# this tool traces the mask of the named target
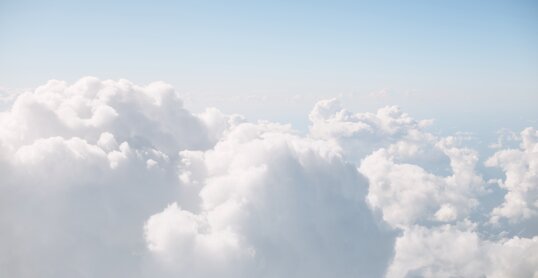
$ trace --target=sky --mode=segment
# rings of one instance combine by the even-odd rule
[[[95,1],[0,1],[0,277],[263,277],[538,277],[538,1]]]
[[[385,105],[399,105],[420,116],[441,119],[444,128],[475,129],[480,126],[487,126],[487,132],[492,133],[497,129],[490,122],[507,127],[515,122],[528,124],[538,118],[534,103],[538,101],[538,4],[533,1],[408,1],[404,4],[388,1],[195,1],[7,1],[0,3],[0,86],[12,89],[34,88],[50,79],[73,81],[89,75],[104,79],[126,78],[140,84],[161,80],[174,85],[196,112],[210,105],[231,113],[239,112],[253,119],[263,118],[283,122],[291,120],[304,129],[309,122],[303,117],[318,99],[340,96],[358,110],[373,110]],[[480,109],[476,109],[475,103],[481,103]],[[468,118],[477,119],[469,124]]]

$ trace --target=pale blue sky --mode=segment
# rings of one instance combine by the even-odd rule
[[[340,96],[351,111],[371,110],[386,104],[397,104],[418,117],[434,118],[446,129],[479,131],[482,127],[491,132],[502,127],[517,129],[536,123],[538,102],[538,1],[105,1],[48,1],[0,0],[0,86],[7,88],[31,88],[53,79],[72,81],[89,74],[104,79],[126,78],[142,84],[161,79],[172,84],[185,96],[187,105],[196,111],[208,106],[215,106],[229,113],[241,113],[251,117],[296,123],[300,128],[306,125],[308,111],[317,99]]]

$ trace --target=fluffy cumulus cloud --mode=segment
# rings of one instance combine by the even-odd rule
[[[388,271],[387,277],[504,277],[537,277],[538,249],[538,237],[528,238],[513,237],[509,239],[505,238],[494,241],[482,239],[470,223],[461,223],[461,225],[445,225],[434,228],[427,228],[420,226],[414,226],[405,230],[402,236],[398,238],[395,246],[396,252],[395,258]]]
[[[402,227],[419,222],[450,222],[460,219],[464,219],[478,203],[476,198],[482,189],[483,179],[474,171],[477,160],[477,153],[471,150],[454,146],[454,138],[450,137],[436,140],[426,136],[428,140],[415,142],[401,141],[388,147],[377,150],[365,158],[359,169],[370,181],[369,193],[367,199],[371,206],[381,210],[385,221],[396,227]],[[420,152],[440,152],[448,157],[450,173],[446,175],[437,175],[414,163],[406,162],[416,156],[423,156],[429,154]]]
[[[491,220],[496,223],[501,218],[505,218],[511,221],[521,221],[534,218],[535,220],[538,213],[538,131],[530,127],[521,132],[521,145],[519,149],[511,149],[501,150],[496,153],[486,161],[486,165],[488,166],[501,168],[505,173],[505,179],[498,180],[499,186],[508,191],[503,203],[493,210]]]
[[[343,108],[337,99],[321,100],[315,105],[309,116],[311,122],[310,133],[311,137],[329,140],[333,140],[346,149],[345,155],[350,159],[356,161],[368,154],[373,150],[382,147],[406,137],[412,137],[418,135],[421,129],[431,124],[432,120],[415,121],[409,114],[403,112],[396,106],[390,106],[379,109],[376,113],[353,113]]]
[[[311,125],[308,133],[300,133],[291,126],[262,121],[250,122],[239,115],[225,115],[213,107],[197,114],[185,109],[176,91],[161,81],[141,87],[125,80],[112,81],[86,77],[72,84],[54,80],[34,90],[10,98],[0,117],[0,276],[15,277],[481,277],[538,277],[538,235],[535,223],[538,210],[538,132],[531,127],[520,132],[520,148],[498,150],[489,158],[468,147],[464,135],[442,136],[427,131],[432,120],[416,120],[396,107],[384,107],[373,113],[354,113],[344,109],[336,99],[319,101],[310,114]],[[498,176],[486,178],[482,166],[492,167]]]
[[[198,273],[202,276],[212,277],[224,272],[235,276],[280,277],[287,276],[310,277],[327,277],[333,275],[344,277],[367,275],[381,276],[392,252],[392,233],[377,223],[364,202],[367,186],[366,180],[360,176],[353,164],[342,160],[342,151],[338,145],[297,135],[289,127],[265,123],[255,124],[244,123],[231,130],[211,149],[204,152],[181,152],[182,166],[179,174],[186,187],[197,187],[199,202],[195,208],[183,209],[177,202],[170,205],[162,212],[151,217],[144,228],[149,248],[168,262],[170,266],[188,273]]]

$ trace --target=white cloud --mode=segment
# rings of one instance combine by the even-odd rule
[[[416,121],[394,107],[380,109],[376,114],[354,114],[342,109],[336,100],[327,100],[317,104],[310,116],[313,125],[311,131],[313,137],[337,141],[348,158],[355,159],[363,157],[359,165],[359,171],[369,179],[368,204],[375,210],[380,210],[382,219],[404,233],[396,239],[395,256],[387,273],[388,277],[537,277],[536,256],[531,255],[522,260],[512,259],[535,253],[538,237],[529,238],[509,237],[502,227],[496,236],[487,223],[473,223],[469,219],[486,219],[479,209],[480,201],[489,197],[485,182],[477,171],[479,159],[477,152],[464,146],[464,138],[460,136],[439,137],[424,130],[430,121]],[[522,134],[522,150],[511,150],[499,151],[486,163],[490,166],[500,166],[506,172],[507,180],[500,186],[509,190],[505,198],[510,201],[513,194],[526,201],[517,203],[527,208],[531,207],[536,198],[532,190],[537,184],[533,161],[536,141],[535,129],[526,129]],[[505,215],[512,220],[517,220],[517,214]],[[523,229],[529,228],[531,235],[535,229],[528,224]],[[501,210],[497,207],[492,213],[494,217]],[[487,239],[493,235],[496,240]]]
[[[505,174],[505,179],[497,181],[501,187],[507,190],[503,203],[498,207],[493,210],[491,217],[492,222],[498,222],[500,218],[507,218],[513,222],[531,218],[535,218],[538,212],[538,131],[533,128],[527,128],[521,132],[521,144],[520,149],[507,149],[498,151],[485,162],[487,166],[501,168]]]
[[[101,81],[91,77],[85,77],[71,86],[64,82],[53,80],[31,92],[24,93],[16,99],[10,111],[2,113],[0,120],[1,126],[0,133],[3,143],[15,147],[30,143],[37,139],[55,136],[60,136],[65,138],[78,137],[93,142],[104,132],[112,132],[118,141],[131,140],[129,143],[147,147],[154,147],[172,154],[186,148],[202,149],[210,147],[214,142],[216,135],[208,131],[219,130],[218,114],[212,116],[212,122],[208,122],[209,116],[199,118],[183,108],[182,102],[171,86],[158,81],[145,87],[135,85],[125,80],[113,81],[109,80]],[[213,124],[209,129],[204,123]]]
[[[476,197],[482,190],[483,180],[475,171],[475,166],[478,160],[476,152],[458,146],[453,137],[443,138],[437,138],[430,134],[417,132],[413,138],[407,137],[387,147],[375,151],[362,160],[359,171],[367,177],[369,181],[368,203],[375,209],[381,210],[383,219],[395,227],[402,228],[415,223],[429,221],[448,222],[467,217],[469,213],[478,203]],[[447,164],[451,168],[447,175],[436,175],[419,165],[423,161],[429,163],[427,168],[434,169],[444,166],[435,166],[433,162],[440,165]],[[434,160],[440,154],[447,156],[449,163]]]
[[[174,89],[161,81],[140,87],[126,80],[112,81],[86,77],[70,85],[61,81],[51,81],[35,90],[17,95],[0,117],[0,276],[13,277],[275,277],[355,277],[450,276],[535,277],[537,238],[531,224],[536,212],[536,151],[537,133],[531,127],[521,133],[522,143],[519,149],[498,150],[486,164],[500,168],[507,176],[498,184],[507,191],[504,202],[491,211],[480,205],[489,196],[478,168],[480,156],[457,137],[441,137],[424,129],[433,122],[416,120],[396,107],[381,108],[375,113],[353,113],[343,109],[337,100],[319,101],[309,115],[312,124],[307,134],[301,134],[290,126],[263,121],[251,123],[239,115],[226,115],[212,107],[196,115],[186,110]],[[525,237],[504,232],[515,222],[530,228]],[[509,224],[498,221],[496,230],[488,229],[488,218],[496,220],[508,218]]]
[[[497,241],[483,240],[477,232],[473,230],[473,225],[460,227],[445,225],[440,227],[429,229],[418,225],[405,230],[402,236],[397,239],[395,247],[396,253],[394,260],[387,273],[387,277],[516,277],[538,277],[538,254],[538,236],[531,238],[521,238],[517,237]]]
[[[379,226],[364,203],[366,184],[352,165],[343,161],[340,147],[329,142],[304,138],[293,133],[288,127],[265,123],[254,124],[244,123],[230,130],[214,148],[203,153],[182,152],[184,166],[181,176],[194,185],[204,184],[200,188],[200,206],[192,211],[180,209],[175,203],[149,219],[146,225],[146,238],[149,248],[177,267],[184,264],[184,273],[201,273],[208,277],[224,273],[221,267],[209,270],[204,267],[224,258],[238,260],[232,264],[235,269],[227,269],[225,273],[232,273],[236,276],[279,277],[292,275],[303,277],[326,277],[330,275],[350,277],[362,274],[377,276],[382,274],[390,257],[392,234]]]
[[[345,155],[353,160],[357,160],[377,149],[397,141],[402,138],[415,136],[420,129],[431,124],[431,120],[416,121],[407,114],[402,112],[397,106],[388,106],[380,109],[375,113],[353,113],[343,108],[337,99],[321,100],[315,106],[311,112],[309,118],[312,124],[310,128],[310,134],[315,138],[330,140],[335,140],[346,150]]]
[[[142,229],[144,223],[150,215],[162,209],[163,205],[176,199],[175,195],[179,193],[176,171],[179,150],[210,148],[218,139],[218,135],[228,123],[227,116],[214,112],[210,122],[183,109],[181,101],[171,87],[162,83],[153,83],[143,88],[124,80],[116,81],[84,78],[71,85],[58,81],[51,81],[35,90],[18,96],[10,108],[0,113],[0,215],[0,242],[3,247],[0,253],[0,276],[13,277],[135,276],[150,257],[146,250]]]

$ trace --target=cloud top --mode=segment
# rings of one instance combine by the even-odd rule
[[[308,116],[311,122],[309,131],[303,134],[286,125],[264,121],[250,122],[240,115],[227,115],[212,107],[197,115],[186,109],[174,88],[160,81],[142,87],[125,80],[101,80],[86,76],[73,84],[52,80],[34,90],[17,95],[6,110],[0,112],[0,205],[0,277],[178,277],[416,277],[538,277],[538,228],[536,224],[538,208],[538,132],[530,126],[519,134],[520,148],[499,149],[489,158],[469,147],[461,135],[444,136],[426,131],[432,120],[416,120],[396,106],[384,107],[375,112],[349,112],[335,99],[319,101]],[[491,179],[481,166],[494,167],[500,174]]]

